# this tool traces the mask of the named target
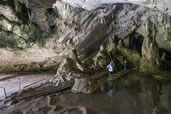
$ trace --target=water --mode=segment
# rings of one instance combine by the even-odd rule
[[[87,114],[171,114],[171,82],[166,80],[165,81],[159,80],[155,80],[154,78],[150,78],[150,76],[144,76],[139,74],[141,73],[136,73],[134,72],[129,74],[129,76],[125,76],[118,80],[114,82],[111,88],[106,88],[106,91],[102,92],[98,92],[94,94],[88,95],[69,93],[71,92],[60,94],[62,95],[53,95],[49,97],[42,97],[35,99],[28,100],[21,102],[20,102],[14,106],[7,108],[9,109],[0,110],[0,114],[13,114],[14,111],[16,111],[27,114],[27,111],[32,110],[33,112],[28,114],[43,114],[39,111],[45,108],[47,112],[52,112],[55,114],[61,110],[62,109],[64,109],[68,107],[77,106],[84,106],[91,110],[92,112]],[[113,90],[110,95],[106,94],[112,89]],[[45,114],[47,113],[42,113]]]
[[[80,96],[81,101],[77,103],[79,104],[85,104],[93,108],[103,110],[105,114],[171,114],[171,82],[167,81],[158,81],[152,78],[147,77],[143,77],[131,76],[130,77],[124,78],[115,82],[113,86],[113,96],[111,97],[107,95],[107,91],[103,93],[100,93],[92,95],[80,95]],[[157,111],[154,111],[156,107]]]

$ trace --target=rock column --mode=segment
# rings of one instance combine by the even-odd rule
[[[155,73],[159,72],[161,67],[161,63],[160,59],[158,46],[155,39],[156,37],[157,29],[154,23],[152,23],[150,19],[149,19],[146,24],[147,24],[146,27],[146,35],[145,35],[142,47],[142,57],[140,63],[140,69],[139,67],[140,72],[148,72]]]

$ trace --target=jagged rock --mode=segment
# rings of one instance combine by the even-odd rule
[[[148,7],[155,9],[157,9],[161,11],[169,13],[171,16],[171,11],[170,4],[171,4],[170,0],[161,1],[159,0],[152,1],[146,0],[137,0],[139,1],[135,0],[106,0],[108,1],[104,0],[94,0],[93,2],[90,0],[67,0],[63,1],[73,6],[74,7],[78,7],[83,8],[87,10],[93,10],[99,7],[103,7],[104,4],[110,4],[125,3],[129,3],[136,4]],[[55,3],[57,4],[53,4],[57,6],[58,4],[58,2]]]
[[[140,69],[138,69],[142,72],[149,72],[156,73],[160,71],[161,67],[161,61],[160,59],[158,46],[155,39],[156,38],[157,28],[156,30],[156,25],[149,19],[146,24],[147,28],[147,33],[145,37],[144,38],[142,49],[142,57],[140,63]]]
[[[15,7],[15,11],[18,13],[21,13],[22,11],[22,6],[20,2],[18,1],[20,0],[14,0]]]
[[[97,86],[95,82],[93,80],[86,78],[78,78],[80,79],[76,78],[75,81],[74,86],[72,88],[72,92],[77,93],[89,94],[93,93],[97,90]]]
[[[133,68],[138,69],[139,67],[140,59],[141,59],[140,55],[137,51],[129,49],[124,47],[121,40],[117,43],[115,43],[115,42],[111,40],[110,42],[109,40],[109,43],[107,47],[108,47],[108,53],[110,53],[111,59],[113,59],[115,63],[117,68],[119,69],[117,70],[121,70],[122,69],[124,60],[126,60],[128,65],[128,66],[135,67]]]
[[[87,73],[89,71],[88,68],[86,68],[84,64],[78,59],[76,50],[74,49],[72,50],[71,51],[70,58],[65,58],[60,64],[57,70],[57,72],[55,76],[51,79],[50,78],[50,82],[57,83],[58,86],[59,79],[60,81],[61,79],[62,78],[66,79],[68,80],[83,76],[84,76],[83,73]]]
[[[96,56],[93,58],[94,62],[96,68],[106,68],[106,67],[110,62],[110,58],[108,54],[107,55],[107,51],[104,45],[101,45],[100,49]]]
[[[0,18],[0,28],[6,31],[12,31],[12,24],[7,20],[1,17]]]
[[[69,76],[69,75],[73,77],[76,77],[80,75],[76,74],[82,72],[77,68],[76,64],[72,59],[68,58],[67,58],[63,60],[61,64],[60,63],[58,70],[57,68],[57,73],[59,73],[61,75]]]
[[[120,61],[123,65],[123,60],[125,59],[128,63],[127,62],[128,66],[130,66],[128,65],[135,67],[137,70],[139,67],[139,66],[141,58],[140,54],[136,51],[134,50],[128,49],[122,46],[121,42],[120,42],[117,47],[119,48],[117,48],[119,52],[122,56],[120,57]]]
[[[74,49],[71,51],[71,55],[70,55],[72,59],[73,59],[75,63],[77,68],[82,72],[84,72],[88,71],[88,67],[87,69],[84,64],[78,59],[78,57],[76,49]]]
[[[57,0],[44,1],[36,0],[18,0],[13,1],[7,0],[6,2],[2,0],[6,6],[0,5],[0,14],[2,18],[8,21],[6,25],[1,25],[0,36],[0,47],[5,48],[19,49],[34,48],[34,44],[40,47],[45,47],[49,49],[53,49],[56,53],[56,56],[60,58],[60,62],[62,57],[68,57],[70,52],[71,48],[77,48],[79,58],[84,59],[90,57],[97,52],[102,44],[106,44],[111,37],[116,36],[120,39],[124,39],[128,37],[132,33],[148,18],[155,18],[158,14],[160,17],[156,19],[158,23],[163,23],[162,20],[165,20],[164,24],[157,26],[162,29],[167,25],[165,31],[164,29],[161,33],[165,34],[166,37],[162,38],[162,34],[157,40],[161,42],[159,39],[164,39],[164,44],[167,44],[167,49],[171,48],[170,47],[170,23],[165,19],[161,17],[163,14],[143,6],[139,6],[134,4],[107,4],[101,4],[96,7],[92,10],[88,10],[82,6],[75,6],[72,4]],[[82,72],[86,72],[83,64],[77,62],[77,66]],[[113,56],[115,52],[113,50],[112,54]],[[97,4],[97,1],[92,3]],[[11,4],[16,5],[12,7]],[[9,24],[9,27],[5,26]],[[51,5],[56,2],[53,6]],[[130,58],[132,59],[133,54]],[[102,1],[105,3],[107,1]]]
[[[116,52],[116,48],[117,48],[113,40],[111,39],[109,39],[109,42],[107,46],[107,51],[110,55],[114,55]]]
[[[2,5],[0,5],[0,15],[2,15],[8,19],[8,20],[18,22],[19,20],[16,15],[14,11],[13,11],[11,7]]]
[[[68,74],[71,73],[75,73],[73,72],[78,73],[82,73],[86,72],[88,68],[86,68],[82,62],[78,59],[77,54],[75,49],[71,51],[70,58],[67,58],[62,61],[64,62],[62,62],[57,70],[57,71],[59,74],[62,73]]]

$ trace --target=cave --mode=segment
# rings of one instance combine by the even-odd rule
[[[0,3],[0,114],[171,114],[171,7],[171,0],[93,0],[11,0],[1,0]]]

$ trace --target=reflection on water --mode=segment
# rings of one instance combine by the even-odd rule
[[[103,110],[103,111],[108,113],[106,114],[171,114],[171,82],[155,80],[155,79],[147,77],[142,77],[134,75],[129,75],[131,76],[125,77],[113,83],[113,96],[111,97],[107,95],[108,91],[104,93],[99,93],[95,95],[89,95],[91,96],[84,95],[80,95],[81,100],[81,104],[87,104],[94,108]]]
[[[86,106],[89,110],[90,108],[92,112],[87,114],[171,114],[171,82],[167,81],[156,80],[152,78],[149,77],[151,76],[143,76],[142,74],[133,72],[126,76],[121,78],[113,83],[110,89],[107,89],[106,92],[101,93],[101,92],[91,95],[74,94],[69,92],[59,95],[54,95],[47,97],[41,97],[36,99],[26,100],[17,104],[16,105],[2,111],[2,113],[0,109],[0,114],[14,114],[13,111],[23,112],[21,113],[14,113],[17,114],[48,114],[40,112],[43,108],[51,114],[54,114],[52,113],[57,114],[56,111],[60,111],[62,109],[73,106]],[[30,111],[31,109],[32,113],[27,113],[27,111]],[[8,113],[11,112],[13,113]]]

